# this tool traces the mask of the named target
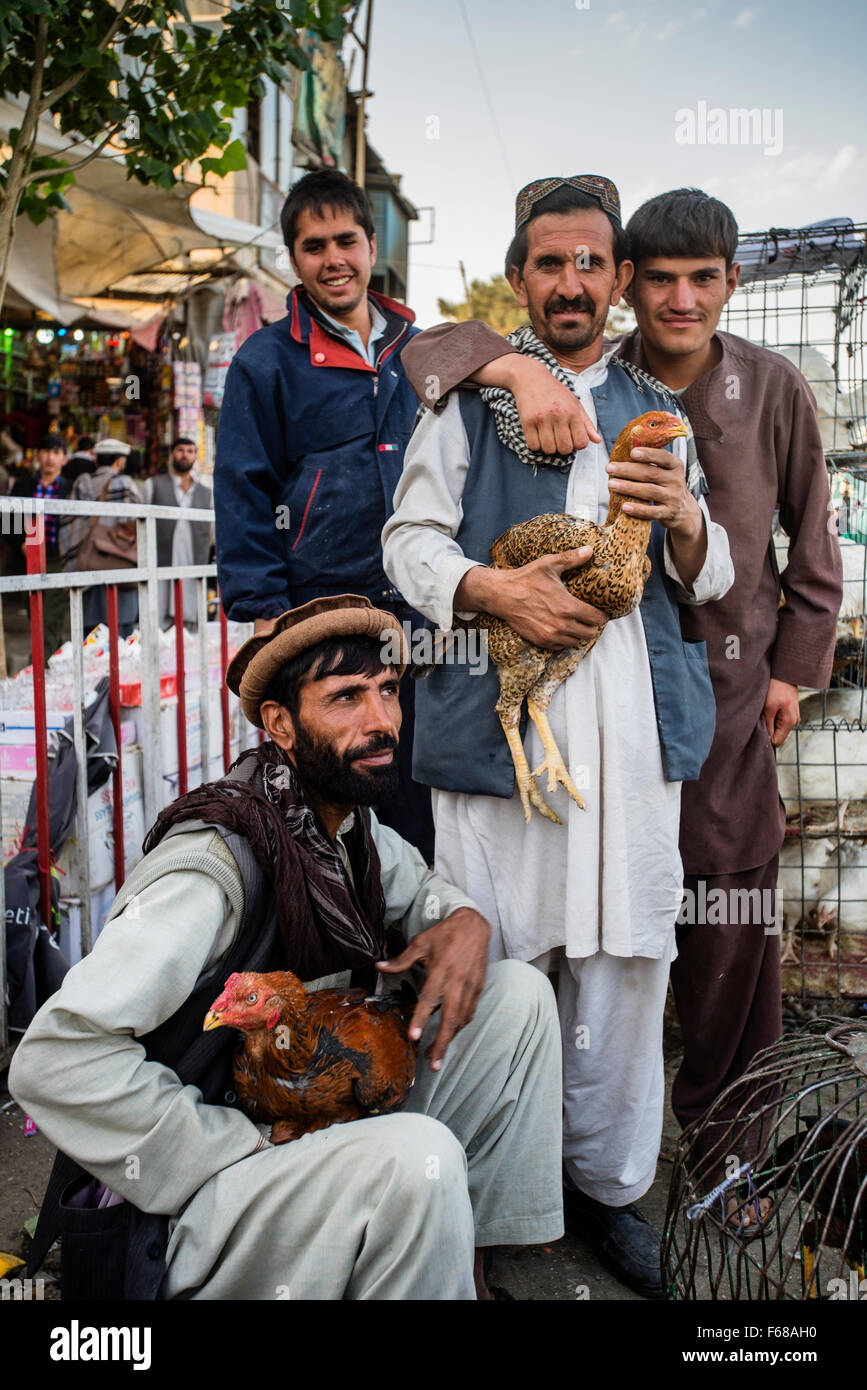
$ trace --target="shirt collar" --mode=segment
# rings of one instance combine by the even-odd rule
[[[577,380],[581,385],[597,386],[607,373],[610,360],[617,348],[616,344],[607,346],[600,358],[580,371],[576,371],[560,364],[562,370]]]
[[[176,473],[170,463],[168,466],[168,473],[174,484],[176,491],[182,487],[180,474]],[[192,484],[191,488],[186,491],[185,495],[189,495],[198,481],[198,474],[195,464],[190,473]]]
[[[321,306],[317,306],[319,314],[344,341],[370,363],[374,362],[373,344],[384,335],[387,325],[386,319],[369,295],[367,301],[371,322],[371,330],[366,348],[359,332],[341,323],[325,312]]]

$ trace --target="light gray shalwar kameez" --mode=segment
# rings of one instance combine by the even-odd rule
[[[49,1138],[115,1191],[146,1211],[172,1215],[164,1297],[215,1299],[475,1299],[472,1264],[474,1246],[549,1241],[563,1233],[560,1181],[560,1049],[553,995],[545,976],[518,961],[492,966],[474,1018],[450,1044],[441,1072],[433,1073],[423,1055],[439,1024],[435,1014],[420,1043],[417,1081],[402,1112],[332,1127],[278,1147],[238,1109],[204,1103],[197,1087],[183,1086],[171,1069],[146,1059],[138,1040],[180,1008],[199,978],[212,974],[216,998],[224,981],[223,963],[238,930],[244,895],[237,866],[220,835],[207,828],[167,839],[141,861],[119,896],[92,953],[71,970],[59,992],[38,1012],[12,1062],[10,1089]],[[374,838],[381,859],[387,924],[401,921],[407,940],[471,900],[426,867],[418,852],[371,816]],[[337,841],[346,868],[350,867],[340,834]]]

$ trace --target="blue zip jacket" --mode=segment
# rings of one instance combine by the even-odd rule
[[[353,592],[386,606],[403,601],[382,570],[381,530],[390,513],[418,403],[400,362],[402,348],[416,332],[413,313],[403,305],[371,292],[387,323],[374,368],[336,335],[298,286],[288,295],[288,317],[255,332],[236,353],[228,373],[219,424],[214,482],[217,564],[223,606],[229,618],[240,621],[272,617],[319,596]]]

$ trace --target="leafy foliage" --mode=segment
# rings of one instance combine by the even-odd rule
[[[461,322],[472,318],[482,320],[503,335],[528,322],[527,312],[518,305],[507,279],[502,275],[495,275],[489,281],[473,280],[470,285],[470,301],[452,303],[443,299],[438,299],[438,307],[441,314],[446,318]]]
[[[263,75],[284,82],[287,67],[308,68],[310,63],[300,44],[300,30],[309,29],[332,41],[342,37],[347,0],[238,0],[211,23],[193,23],[185,0],[29,0],[0,0],[0,87],[5,95],[28,99],[33,93],[41,25],[46,57],[38,96],[41,111],[50,111],[71,147],[61,158],[35,158],[9,183],[19,132],[10,132],[11,155],[0,166],[0,198],[17,199],[17,210],[37,223],[64,204],[63,189],[74,181],[74,167],[86,153],[75,148],[83,139],[98,145],[110,138],[123,153],[129,177],[169,189],[177,182],[179,165],[205,156],[210,148],[222,152],[202,159],[202,172],[221,175],[246,165],[243,142],[232,138],[231,113],[264,93]],[[31,177],[44,171],[53,171],[44,179]]]

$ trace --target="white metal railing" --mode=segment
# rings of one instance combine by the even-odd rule
[[[164,519],[212,526],[215,512],[204,508],[149,505],[135,501],[108,503],[47,499],[0,497],[0,535],[22,535],[29,558],[27,574],[0,576],[0,596],[25,593],[30,597],[34,687],[34,738],[36,746],[36,785],[47,808],[47,767],[45,666],[42,657],[41,599],[35,597],[56,590],[68,591],[73,672],[72,734],[77,765],[75,826],[71,834],[70,887],[63,896],[80,902],[82,954],[92,949],[93,931],[87,778],[83,601],[84,590],[104,585],[108,596],[117,593],[116,585],[138,585],[143,737],[142,777],[145,827],[151,827],[161,807],[162,737],[161,727],[159,582],[175,581],[176,678],[178,705],[178,770],[182,790],[190,773],[185,725],[186,695],[183,628],[178,629],[179,610],[183,610],[181,580],[198,580],[196,610],[198,638],[200,737],[203,782],[209,779],[211,740],[208,670],[208,580],[216,580],[216,565],[157,566],[157,522]],[[116,518],[137,523],[137,567],[45,574],[44,518]],[[124,865],[121,731],[119,725],[119,657],[116,602],[109,597],[110,637],[109,661],[113,716],[119,759],[114,775],[115,888],[119,890]],[[0,1061],[9,1047],[7,991],[5,874],[0,872]],[[45,812],[38,825],[38,856],[43,921],[46,892],[50,893],[51,849]],[[223,676],[221,691],[224,769],[230,749],[229,704],[223,675],[228,648],[227,623],[218,598]],[[241,718],[240,748],[251,746],[261,735]]]

